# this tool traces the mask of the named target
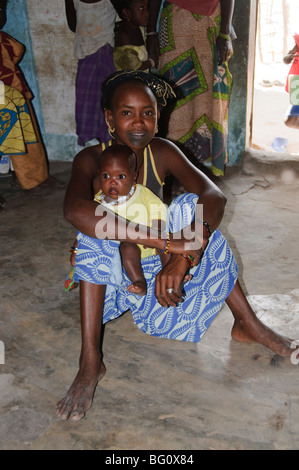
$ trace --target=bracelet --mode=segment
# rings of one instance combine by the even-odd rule
[[[230,36],[220,32],[218,35],[220,37],[228,41],[232,41],[231,40]]]
[[[154,31],[147,33],[147,36],[156,35],[159,33],[157,32]]]
[[[194,257],[189,254],[187,254],[184,253],[180,255],[185,258],[188,261],[189,267],[190,268],[194,266]]]
[[[150,58],[148,59],[150,63],[150,68],[154,68],[155,67],[155,63],[153,59]]]
[[[203,225],[205,229],[206,229],[208,234],[207,238],[210,238],[211,234],[212,236],[212,231],[209,225],[206,221],[202,220],[199,221],[203,224]]]
[[[168,254],[169,250],[170,240],[170,235],[168,232],[168,236],[166,240],[165,241],[164,247],[162,251],[163,254]]]
[[[70,250],[70,253],[75,253],[76,254],[78,249],[79,248],[75,247],[72,246]]]

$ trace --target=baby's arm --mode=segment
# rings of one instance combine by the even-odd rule
[[[289,51],[287,55],[285,56],[284,56],[283,60],[285,64],[290,64],[293,60],[298,54],[297,53],[297,45],[295,45],[293,49]]]

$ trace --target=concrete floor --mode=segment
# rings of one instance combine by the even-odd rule
[[[0,182],[0,192],[7,200],[7,212],[0,214],[1,268],[0,340],[5,348],[5,363],[0,366],[0,450],[15,450],[137,450],[264,449],[299,449],[299,396],[297,355],[292,360],[278,358],[262,346],[238,344],[230,339],[233,320],[228,308],[224,307],[201,342],[197,345],[159,339],[145,335],[135,326],[129,313],[108,324],[105,331],[104,348],[107,374],[97,388],[93,405],[83,420],[76,423],[59,421],[55,414],[56,402],[65,394],[77,371],[80,342],[78,290],[64,293],[64,278],[69,268],[69,248],[76,232],[62,217],[63,190],[43,198],[31,198],[2,178]],[[271,327],[295,339],[299,339],[299,297],[298,274],[299,257],[298,176],[297,162],[270,163],[259,158],[253,161],[250,157],[242,172],[230,171],[219,184],[229,199],[221,229],[228,239],[239,262],[240,280],[258,315]],[[71,168],[69,163],[53,163],[50,172],[66,182]]]

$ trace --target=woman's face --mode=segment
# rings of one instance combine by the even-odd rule
[[[127,82],[118,87],[115,91],[112,100],[111,110],[106,110],[106,116],[111,126],[115,128],[115,137],[116,143],[123,144],[129,146],[133,151],[137,152],[144,149],[151,141],[154,137],[157,126],[157,121],[159,117],[159,113],[157,109],[157,101],[154,94],[145,84],[137,82]]]

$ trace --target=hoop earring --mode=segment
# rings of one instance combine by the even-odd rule
[[[112,139],[115,139],[114,133],[115,131],[115,127],[112,128],[109,123],[108,125],[108,132]]]
[[[111,138],[114,139],[115,139],[114,133],[115,131],[115,127],[111,127],[111,126],[107,119],[105,119],[108,129],[108,132]]]

